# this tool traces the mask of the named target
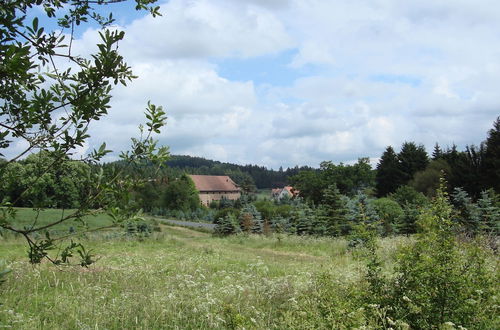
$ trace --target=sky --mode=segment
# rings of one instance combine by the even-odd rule
[[[94,148],[104,141],[113,151],[125,150],[141,122],[147,101],[163,106],[168,116],[167,124],[158,138],[161,144],[170,146],[171,153],[188,155],[241,164],[256,164],[272,168],[308,165],[317,167],[321,161],[353,163],[360,157],[370,157],[373,166],[389,144],[398,151],[403,141],[422,143],[430,154],[436,141],[444,147],[456,144],[460,150],[484,140],[500,110],[500,3],[496,0],[430,0],[412,1],[390,0],[172,0],[160,3],[162,16],[156,18],[118,7],[116,27],[126,33],[119,50],[138,77],[125,88],[119,87],[114,90],[111,110],[108,116],[91,127],[91,138],[83,151]],[[79,31],[73,46],[73,54],[87,55],[94,50],[99,37],[94,27]]]

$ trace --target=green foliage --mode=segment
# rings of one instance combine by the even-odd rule
[[[42,151],[38,153],[29,155],[24,161],[8,163],[4,169],[5,180],[0,185],[0,196],[12,202],[14,206],[35,207],[74,208],[78,208],[85,199],[89,192],[91,169],[89,165],[81,162],[72,160],[66,157],[62,159],[54,153],[47,151]],[[62,162],[61,166],[53,166],[56,163]]]
[[[427,166],[429,162],[428,156],[423,145],[417,145],[413,142],[406,142],[402,144],[401,150],[398,154],[399,169],[402,174],[402,184],[405,184],[412,180],[415,174],[419,171],[423,171]]]
[[[395,224],[395,231],[400,234],[410,235],[416,232],[417,228],[416,224],[421,208],[428,204],[428,200],[422,193],[418,192],[411,186],[400,186],[394,193],[390,195],[390,198],[397,202],[403,208],[403,214]]]
[[[153,225],[149,222],[148,222],[143,219],[133,219],[124,223],[123,225],[125,233],[128,237],[143,238],[148,237],[152,234],[153,230],[158,230],[157,227],[153,227]]]
[[[479,209],[469,196],[463,189],[459,188],[455,188],[452,195],[451,195],[456,212],[456,216],[454,217],[460,226],[462,230],[469,234],[473,235],[477,234],[480,228],[480,213]]]
[[[416,191],[413,187],[409,186],[400,186],[394,193],[390,195],[390,198],[396,201],[399,205],[403,206],[407,204],[418,206],[424,206],[428,204],[428,199],[421,193]]]
[[[17,239],[1,240],[0,253],[13,269],[1,289],[0,325],[16,328],[37,328],[41,323],[50,328],[76,328],[81,327],[154,329],[163,327],[203,329],[225,329],[230,325],[260,329],[349,329],[353,328],[378,329],[419,329],[419,323],[409,323],[403,302],[408,303],[409,295],[399,297],[393,289],[400,273],[394,273],[399,247],[407,245],[409,251],[415,242],[413,238],[396,237],[377,239],[373,249],[366,244],[361,253],[348,252],[345,239],[290,235],[234,235],[220,237],[184,228],[165,226],[163,233],[154,233],[140,242],[129,239],[114,239],[114,233],[98,232],[88,236],[85,246],[99,253],[107,265],[90,265],[88,270],[70,268],[60,272],[44,263],[35,267],[21,259],[25,246]],[[464,300],[459,308],[466,312],[471,308],[485,310],[474,318],[475,324],[452,320],[456,327],[465,326],[469,329],[498,329],[498,301],[493,301],[492,292],[498,292],[498,282],[485,281],[480,285],[479,280],[471,291],[476,291],[476,298]],[[475,252],[470,243],[460,242],[460,256],[474,261],[486,257],[484,267],[487,273],[476,272],[477,278],[498,276],[495,266],[498,257],[481,249]],[[93,298],[106,304],[106,308],[96,309],[94,304],[88,304]],[[433,327],[444,329],[453,328],[449,323]]]
[[[322,190],[325,184],[322,179],[321,175],[318,171],[310,170],[305,171],[300,171],[297,175],[293,176],[290,180],[293,186],[300,191],[300,196],[306,200],[315,204],[319,204],[321,200],[322,196]]]
[[[399,163],[397,155],[392,147],[388,146],[382,155],[380,160],[377,166],[376,179],[376,186],[377,196],[380,197],[386,196],[386,195],[395,191],[401,184],[403,180],[403,175],[400,169]]]
[[[317,224],[315,222],[316,217],[314,212],[311,208],[304,204],[297,207],[292,211],[291,216],[291,231],[298,235],[304,235],[313,234]]]
[[[397,219],[399,220],[395,224],[394,229],[397,234],[407,235],[413,234],[417,232],[417,224],[418,218],[421,212],[421,208],[412,204],[405,204],[403,207],[402,205],[403,215]]]
[[[439,160],[434,160],[429,163],[425,170],[416,172],[413,178],[410,182],[410,186],[414,187],[416,191],[418,191],[422,193],[428,197],[434,197],[437,190],[439,186],[440,179],[443,175],[448,176],[451,172],[451,168],[447,162],[442,159],[437,159]]]
[[[222,219],[226,217],[227,215],[232,214],[235,218],[239,218],[240,210],[235,208],[224,208],[219,210],[218,210],[216,214],[214,216],[214,223],[218,223],[220,219]]]
[[[194,210],[200,207],[199,195],[193,182],[189,176],[183,175],[182,177],[169,183],[165,189],[163,193],[163,206],[168,209],[173,210],[181,210],[183,211]]]
[[[373,186],[375,182],[375,173],[371,168],[369,158],[359,158],[357,163],[351,166],[342,164],[336,165],[330,162],[324,162],[320,165],[323,172],[324,187],[328,187],[330,185],[335,184],[341,193],[345,195],[351,195],[365,188]]]
[[[447,321],[464,327],[483,329],[493,325],[491,317],[496,314],[496,295],[498,291],[498,282],[495,282],[495,272],[487,263],[487,251],[476,242],[470,243],[459,242],[456,237],[452,219],[453,211],[442,184],[434,201],[419,217],[419,224],[422,229],[413,245],[403,248],[397,260],[396,269],[397,276],[389,286],[394,288],[389,299],[392,305],[392,313],[394,318],[403,320],[414,328],[436,328],[444,326]]]
[[[482,167],[483,189],[493,188],[497,194],[500,194],[500,115],[494,123],[492,129],[488,132],[488,136],[485,143],[484,157]]]
[[[248,233],[263,233],[263,221],[260,213],[253,204],[246,204],[241,210],[239,216],[239,220],[240,226],[242,231]]]
[[[337,188],[335,184],[326,188],[323,193],[323,199],[320,210],[321,221],[325,228],[325,234],[329,236],[337,236],[344,235],[348,232],[347,217],[348,209],[345,200]]]
[[[477,205],[479,209],[479,213],[481,230],[486,233],[497,237],[500,233],[500,204],[498,201],[499,197],[492,188],[491,190],[485,191],[482,192],[480,198],[477,202]]]
[[[125,176],[122,170],[115,168],[105,169],[97,164],[111,151],[106,149],[105,143],[77,160],[75,150],[85,144],[90,137],[88,133],[92,123],[105,117],[110,107],[112,88],[118,84],[125,85],[135,77],[118,51],[118,44],[124,37],[124,32],[106,28],[115,21],[112,15],[102,17],[102,6],[117,2],[112,0],[94,1],[72,0],[20,1],[4,1],[0,7],[0,100],[0,155],[15,142],[26,147],[0,166],[0,209],[23,205],[37,208],[56,207],[76,209],[43,225],[37,225],[36,221],[29,227],[20,227],[15,215],[0,218],[0,225],[3,229],[22,235],[28,243],[31,262],[40,262],[43,257],[58,265],[60,259],[49,256],[48,250],[55,249],[54,238],[47,236],[41,240],[36,239],[39,234],[70,220],[83,221],[93,208],[105,209],[116,224],[136,215],[138,211],[130,195],[134,187],[145,180]],[[153,137],[166,122],[166,115],[162,108],[148,102],[145,112],[147,125],[139,127],[140,138],[132,138],[131,150],[120,154],[122,162],[128,166],[142,162],[148,162],[160,167],[168,157],[168,148],[157,144]],[[83,23],[87,23],[90,18],[98,24],[100,40],[96,46],[97,51],[86,58],[73,54],[71,45],[74,35]],[[158,7],[152,6],[156,0],[136,0],[136,9],[147,9],[154,16],[159,15]],[[83,260],[81,264],[85,266],[92,262],[92,257],[83,247],[70,243],[71,249],[76,249]],[[27,19],[37,15],[45,16],[42,21],[37,17]],[[67,255],[72,254],[65,248]]]
[[[226,236],[234,234],[241,232],[240,226],[236,218],[232,213],[228,213],[225,217],[221,218],[218,218],[218,221],[216,226],[214,230],[214,234],[220,236]]]
[[[257,200],[253,204],[259,213],[260,213],[262,218],[265,219],[270,220],[276,217],[282,217],[286,218],[289,217],[291,212],[293,208],[290,204],[281,204],[281,201],[261,200]]]
[[[332,185],[336,185],[341,194],[348,195],[352,195],[356,193],[360,190],[374,186],[375,180],[375,173],[371,168],[368,158],[360,158],[356,164],[352,165],[346,165],[342,163],[336,165],[329,161],[322,162],[319,170],[308,170],[299,172],[296,176],[291,177],[290,180],[295,189],[300,190],[300,196],[307,201],[316,205],[320,204],[323,198],[323,190]]]
[[[2,285],[6,280],[6,275],[12,271],[5,265],[5,261],[0,259],[0,285]],[[0,304],[1,306],[1,302]]]
[[[370,224],[377,224],[378,227],[379,217],[373,205],[373,200],[363,193],[360,192],[351,199],[346,200],[346,204],[348,209],[347,218],[351,226],[355,224],[365,223]]]
[[[400,222],[402,217],[404,216],[404,212],[402,207],[398,203],[391,199],[387,198],[381,198],[373,201],[372,203],[378,215],[382,225],[383,235],[390,235],[395,233],[395,228],[396,224]]]
[[[205,158],[181,155],[172,155],[169,159],[166,164],[169,175],[178,177],[183,173],[206,175],[227,175],[231,177],[235,183],[241,186],[245,192],[254,192],[255,188],[262,189],[268,189],[287,185],[289,178],[303,170],[311,170],[311,168],[306,166],[300,168],[298,167],[277,170],[267,169],[266,167],[255,165],[240,165],[205,159]]]
[[[460,188],[455,188],[455,189],[452,195],[452,200],[456,210],[455,220],[460,226],[461,231],[462,231],[469,235],[474,236],[481,232],[486,234],[495,235],[499,232],[500,220],[500,208],[495,203],[496,194],[492,189],[489,191],[483,191],[479,200],[475,203],[467,193],[467,192]]]
[[[360,193],[346,203],[349,209],[347,216],[349,221],[348,240],[348,244],[350,248],[371,245],[375,236],[380,235],[381,229],[379,217],[372,203],[373,201],[369,199],[366,195]]]

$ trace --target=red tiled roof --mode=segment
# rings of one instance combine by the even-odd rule
[[[240,190],[236,184],[232,180],[229,176],[221,176],[199,175],[188,175],[193,181],[195,185],[197,190],[201,192],[212,191],[228,191],[235,192]]]

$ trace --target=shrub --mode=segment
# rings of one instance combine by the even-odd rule
[[[400,220],[400,219],[404,214],[403,210],[399,204],[393,200],[386,198],[380,198],[372,202],[372,203],[381,221],[382,225],[383,235],[389,235],[393,234],[395,230],[395,226]]]
[[[391,291],[385,302],[392,305],[390,311],[394,319],[403,320],[413,328],[424,329],[443,327],[447,322],[466,327],[482,329],[499,327],[498,311],[496,294],[499,288],[494,267],[488,265],[488,251],[477,241],[466,244],[457,240],[452,219],[452,209],[442,181],[441,186],[433,203],[423,211],[419,218],[418,225],[422,228],[415,243],[402,249],[396,263],[396,276],[389,285]]]

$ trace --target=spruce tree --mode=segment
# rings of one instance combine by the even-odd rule
[[[347,223],[346,215],[348,211],[340,193],[335,184],[334,184],[327,187],[323,192],[323,200],[322,207],[323,211],[322,213],[326,234],[330,236],[338,236],[345,233],[343,229]]]
[[[221,218],[214,229],[214,234],[217,235],[222,236],[226,236],[240,232],[240,229],[236,219],[233,214],[229,213],[229,214],[222,218]]]
[[[403,180],[403,175],[400,170],[398,158],[394,150],[391,146],[388,146],[384,152],[377,167],[376,180],[376,186],[377,196],[380,197],[386,196],[386,195],[395,191],[401,184]]]
[[[262,233],[263,229],[263,223],[261,215],[258,211],[253,204],[246,204],[241,211],[239,220],[242,231],[243,229],[245,232],[258,233]]]
[[[416,172],[425,170],[429,162],[428,156],[423,145],[417,145],[413,142],[405,142],[402,146],[401,150],[398,155],[399,164],[399,168],[402,173],[403,184],[408,183],[413,177]]]
[[[312,234],[312,226],[314,222],[314,211],[305,204],[302,204],[293,211],[292,215],[292,219],[294,230],[297,235],[305,235]]]
[[[477,202],[479,213],[481,230],[485,232],[494,236],[498,236],[500,233],[500,207],[495,204],[495,192],[491,189],[488,191],[483,191],[480,198]]]
[[[379,217],[374,207],[371,202],[370,198],[364,193],[359,193],[350,199],[348,199],[346,204],[348,211],[346,217],[349,221],[345,223],[342,227],[342,233],[347,234],[351,232],[353,228],[357,227],[359,225],[367,225],[370,227],[380,227]],[[377,231],[382,232],[381,228],[377,228]]]
[[[461,188],[455,188],[451,197],[456,210],[458,211],[456,218],[456,222],[458,222],[463,230],[467,233],[473,235],[477,234],[480,228],[480,212],[477,206],[472,200],[465,190]]]
[[[440,147],[438,143],[436,143],[433,150],[432,156],[432,160],[436,160],[440,159],[443,155],[443,152]]]

